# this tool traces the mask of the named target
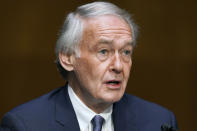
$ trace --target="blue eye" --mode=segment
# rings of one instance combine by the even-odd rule
[[[104,55],[108,53],[108,50],[104,49],[103,49],[98,52]]]
[[[107,59],[109,55],[110,51],[107,49],[100,49],[97,54],[97,56],[101,61],[102,59],[102,61]]]
[[[125,50],[123,51],[124,55],[131,55],[131,51],[129,50]]]

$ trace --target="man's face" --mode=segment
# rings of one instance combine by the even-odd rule
[[[73,88],[77,90],[76,93],[80,98],[83,101],[87,104],[102,104],[106,103],[111,104],[119,100],[123,96],[126,87],[130,72],[131,64],[132,66],[131,54],[133,49],[132,44],[131,30],[128,24],[123,20],[116,16],[108,15],[104,15],[106,16],[101,16],[84,20],[84,30],[83,34],[82,39],[79,46],[80,48],[80,57],[76,58],[74,65],[74,72],[76,77],[75,88]]]

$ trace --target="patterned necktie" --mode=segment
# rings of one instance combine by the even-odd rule
[[[91,121],[93,125],[93,131],[101,131],[103,122],[104,120],[104,118],[99,115],[95,115],[93,119]]]

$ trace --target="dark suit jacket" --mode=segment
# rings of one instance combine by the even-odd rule
[[[0,131],[80,131],[78,122],[72,105],[67,91],[67,86],[59,88],[41,97],[17,107],[9,112],[3,117],[0,128]],[[157,105],[143,100],[131,95],[125,94],[119,102],[114,103],[113,110],[113,117],[114,127],[115,131],[161,131],[161,125],[165,123],[174,127],[176,127],[176,120],[172,112]]]

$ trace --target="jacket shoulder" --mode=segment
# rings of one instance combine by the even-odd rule
[[[140,110],[146,111],[161,112],[168,112],[170,111],[166,108],[153,102],[148,101],[133,95],[127,94],[125,94],[123,98],[125,102],[126,101],[128,105],[128,106],[132,106],[133,109],[133,106],[137,107],[139,111]]]
[[[43,124],[43,121],[48,124],[52,124],[52,120],[54,120],[55,106],[55,101],[57,96],[63,91],[63,86],[62,88],[58,88],[42,96],[31,101],[25,103],[16,107],[10,111],[6,113],[2,119],[1,123],[0,128],[2,131],[13,130],[11,129],[23,131],[28,130],[26,129],[29,128],[29,125],[37,125],[35,126],[30,126],[33,127],[39,127],[39,124],[41,128]],[[35,130],[33,129],[28,129],[29,130]],[[46,121],[47,119],[47,123]]]
[[[141,125],[143,125],[147,124],[147,126],[156,125],[160,125],[160,126],[164,124],[170,125],[173,127],[177,128],[177,124],[175,116],[170,110],[164,107],[152,102],[147,101],[143,99],[129,94],[125,94],[122,99],[123,103],[126,103],[127,111],[131,111],[135,114],[136,118],[136,122]]]
[[[54,102],[56,98],[56,95],[60,94],[59,93],[62,89],[63,88],[58,88],[54,90],[35,99],[27,102],[23,104],[16,107],[10,111],[8,112],[11,113],[15,113],[19,114],[23,113],[21,114],[27,113],[29,114],[42,112],[44,112],[42,111],[47,112],[47,107],[49,110],[49,107],[54,106]]]

